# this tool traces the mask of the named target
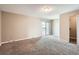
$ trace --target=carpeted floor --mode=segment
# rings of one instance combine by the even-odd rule
[[[59,38],[51,37],[53,38],[48,37],[44,37],[42,38],[38,38],[34,39],[36,38],[32,39],[29,39],[15,42],[3,44],[4,45],[0,46],[0,54],[3,55],[78,55],[79,53],[79,47],[77,45],[68,43],[63,43],[58,40],[57,39]]]

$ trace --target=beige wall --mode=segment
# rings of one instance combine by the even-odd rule
[[[38,37],[41,35],[41,23],[39,18],[31,17],[20,15],[6,12],[2,12],[2,42],[11,41],[17,40],[20,39],[25,39],[29,38]]]
[[[77,22],[77,43],[79,46],[79,13],[76,17],[76,22],[77,20],[76,24]]]
[[[1,43],[1,10],[0,12],[0,45]]]
[[[71,16],[75,15],[79,13],[79,10],[71,12],[68,13],[65,13],[60,16],[60,35],[61,41],[68,42],[69,42],[69,22],[70,16]]]

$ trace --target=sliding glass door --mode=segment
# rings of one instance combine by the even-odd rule
[[[50,34],[50,29],[49,31],[50,27],[50,23],[48,22],[44,22],[43,20],[42,25],[42,36],[45,36]]]

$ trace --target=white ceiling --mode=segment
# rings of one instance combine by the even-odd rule
[[[66,4],[68,5],[64,4],[45,4],[47,5],[43,4],[14,4],[16,5],[12,4],[11,5],[7,4],[1,4],[0,7],[1,10],[4,11],[15,13],[25,15],[37,17],[43,18],[52,19],[59,18],[59,15],[66,12],[72,11],[78,9],[79,9],[79,5],[77,4]],[[42,12],[41,9],[43,6],[47,6],[52,8],[53,10],[51,12],[47,13]]]

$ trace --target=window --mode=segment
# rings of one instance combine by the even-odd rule
[[[42,34],[43,36],[48,35],[49,35],[49,24],[51,23],[47,22],[44,22],[43,20],[42,25]]]

